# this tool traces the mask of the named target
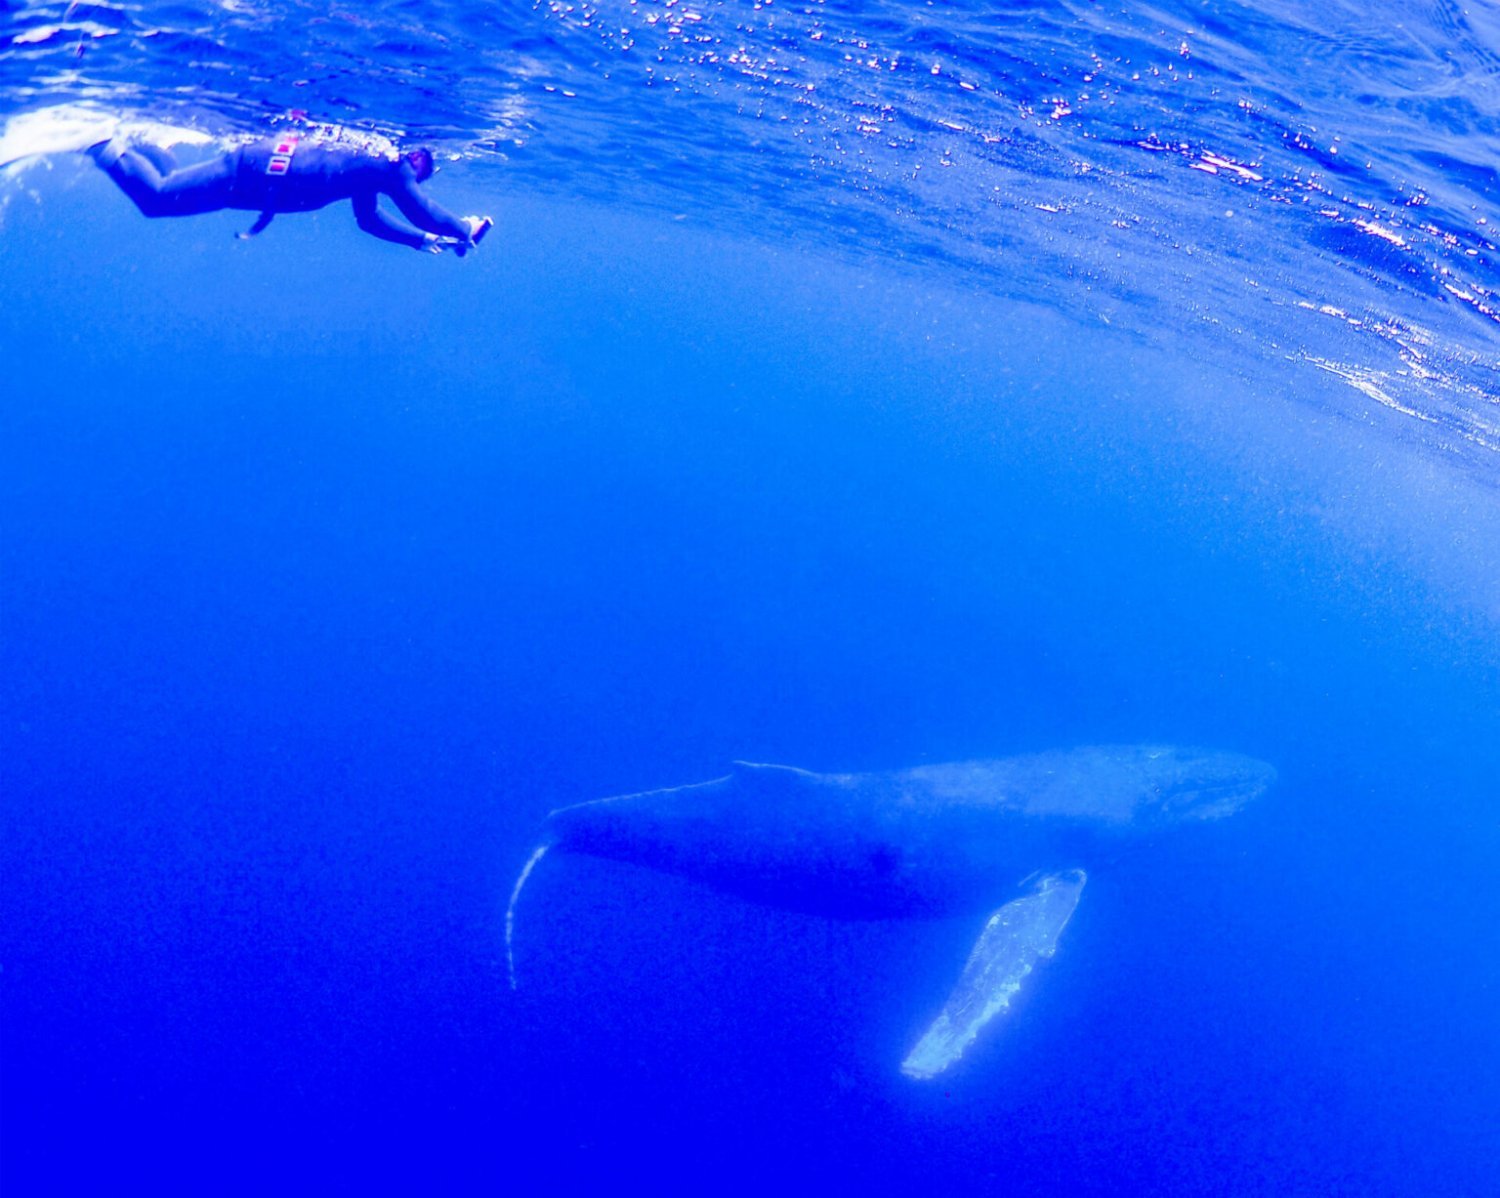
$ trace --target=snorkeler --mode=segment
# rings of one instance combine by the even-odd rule
[[[277,213],[312,211],[346,198],[351,201],[359,228],[378,238],[435,254],[450,248],[461,257],[480,242],[494,223],[489,217],[455,217],[421,193],[419,188],[436,170],[432,150],[422,147],[402,151],[383,136],[327,125],[310,125],[280,134],[242,142],[201,163],[180,168],[168,149],[121,135],[91,146],[88,151],[147,218],[194,215],[229,209],[257,211],[260,215],[242,238],[261,233]],[[414,229],[390,218],[378,207],[381,194],[389,197]]]

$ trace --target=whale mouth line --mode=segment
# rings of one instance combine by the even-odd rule
[[[1162,809],[1183,816],[1209,819],[1232,813],[1264,792],[1271,785],[1273,778],[1256,775],[1239,777],[1218,782],[1184,782],[1168,790],[1161,800]]]

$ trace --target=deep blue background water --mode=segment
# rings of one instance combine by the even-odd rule
[[[1010,9],[820,6],[822,29],[730,4],[674,26],[639,54],[591,10],[386,6],[291,37],[303,6],[130,12],[23,5],[4,66],[14,111],[82,97],[188,118],[162,98],[190,25],[208,81],[175,98],[211,129],[293,105],[420,131],[465,154],[430,185],[445,204],[498,218],[479,255],[434,261],[362,237],[345,210],[280,220],[255,243],[234,242],[243,214],[147,224],[86,161],[62,158],[5,178],[0,223],[0,789],[0,1164],[5,1192],[448,1192],[624,1180],[676,1192],[853,1186],[872,1192],[1486,1193],[1493,1174],[1500,965],[1493,930],[1500,539],[1486,228],[1496,43],[1473,13],[1414,3],[1373,20],[1330,8],[1324,45],[1295,6],[1211,6],[1178,27],[1169,13],[1068,4]],[[621,865],[547,860],[519,908],[519,995],[504,980],[503,903],[547,810],[559,803],[715,777],[735,757],[870,770],[1116,738],[1219,743],[1275,762],[1279,788],[1233,821],[1099,870],[1060,951],[1007,1026],[938,1085],[911,1085],[895,1069],[958,970],[977,929],[965,922],[847,924],[758,908]],[[1358,170],[1309,178],[1295,141],[1331,124],[1372,150]],[[1094,62],[1119,86],[1076,133],[1042,101]],[[1142,54],[1189,38],[1196,85],[1128,89]],[[1205,151],[1254,166],[1261,188],[1194,169]],[[957,60],[973,89],[932,93],[929,53]],[[883,75],[841,66],[856,34],[874,42]],[[961,128],[1007,130],[993,143],[930,121],[937,96]],[[1275,136],[1243,133],[1245,83]],[[803,134],[754,132],[784,104]],[[869,110],[907,133],[859,141]],[[696,23],[755,62],[690,39]]]

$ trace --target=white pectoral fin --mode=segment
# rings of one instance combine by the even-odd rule
[[[987,1022],[1008,1009],[1023,980],[1033,971],[1036,961],[1053,956],[1058,939],[1075,910],[1087,877],[1084,871],[1075,869],[1042,876],[1032,892],[1005,905],[991,916],[967,960],[960,979],[936,1019],[902,1063],[902,1072],[915,1079],[931,1079],[958,1061]]]

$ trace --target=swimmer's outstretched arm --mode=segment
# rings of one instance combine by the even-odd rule
[[[421,250],[430,249],[435,239],[431,235],[408,228],[390,219],[379,208],[377,195],[372,192],[354,195],[351,200],[358,225],[363,231],[383,240]]]
[[[458,238],[468,241],[472,235],[469,221],[452,214],[432,200],[421,191],[412,172],[403,164],[398,185],[390,188],[388,193],[404,217],[417,228],[440,236]]]
[[[461,258],[483,239],[494,223],[487,217],[454,218],[454,225],[459,231],[455,234],[414,231],[392,220],[380,210],[377,197],[373,194],[353,196],[352,201],[360,228],[378,238],[433,253],[438,253],[451,249]]]

